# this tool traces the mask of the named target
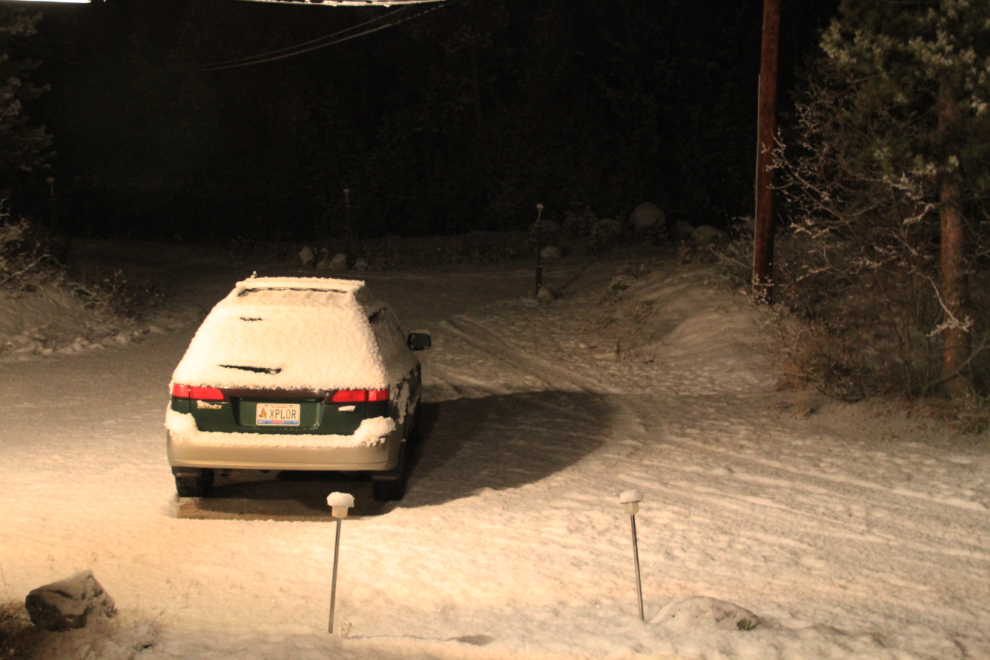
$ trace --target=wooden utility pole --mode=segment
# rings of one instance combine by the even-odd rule
[[[969,361],[971,336],[969,330],[961,326],[969,316],[970,299],[969,282],[966,264],[967,242],[966,230],[963,215],[963,203],[958,172],[948,172],[940,176],[939,187],[941,301],[944,307],[944,316],[947,321],[953,317],[957,322],[943,330],[942,376],[946,381],[943,387],[950,396],[963,396],[969,392],[969,382],[965,375],[960,373]],[[950,80],[943,80],[940,87],[939,130],[952,155],[959,159],[958,148],[963,115],[957,99],[957,90]]]
[[[772,302],[773,282],[774,227],[772,157],[775,144],[778,52],[780,14],[779,9],[779,0],[764,0],[764,10],[759,91],[759,116],[756,188],[756,217],[755,222],[753,279],[754,293],[758,300],[768,303]]]

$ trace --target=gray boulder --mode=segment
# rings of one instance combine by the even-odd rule
[[[303,266],[311,266],[315,264],[316,256],[313,250],[308,246],[304,246],[298,253],[299,258]]]
[[[750,631],[764,624],[763,620],[752,612],[732,603],[708,597],[690,596],[672,601],[650,620],[651,624],[658,625],[673,631],[686,632],[708,629],[736,631]]]
[[[322,255],[320,260],[316,265],[317,270],[347,271],[347,256],[343,253],[338,253],[331,257],[328,250],[324,248],[320,251]]]
[[[693,242],[700,245],[706,245],[719,242],[725,237],[724,232],[708,225],[701,225],[694,229],[691,236]]]
[[[665,213],[656,205],[650,202],[643,202],[636,207],[632,212],[629,219],[630,223],[636,231],[653,230],[661,230],[665,228],[666,220]]]
[[[678,220],[673,227],[673,236],[675,240],[683,241],[691,239],[695,228],[688,222],[683,220]]]
[[[107,594],[95,578],[92,570],[87,569],[62,580],[32,590],[26,597],[25,605],[33,624],[39,629],[58,632],[76,628],[85,628],[90,615],[102,615],[112,618],[116,613],[113,599]]]
[[[560,224],[552,220],[542,219],[540,223],[541,230],[544,235],[554,235],[559,233],[562,229]],[[530,229],[534,233],[536,229],[536,223],[534,222]]]

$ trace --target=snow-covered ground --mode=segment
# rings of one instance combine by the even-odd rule
[[[707,270],[655,255],[619,255],[588,265],[576,258],[553,263],[546,278],[563,293],[553,305],[539,306],[531,298],[533,272],[528,266],[364,274],[371,287],[394,306],[405,330],[427,330],[435,341],[423,360],[425,438],[415,455],[407,497],[397,505],[374,503],[369,482],[331,481],[320,475],[245,474],[222,480],[211,500],[178,500],[165,458],[163,425],[170,376],[196,328],[195,320],[255,268],[261,276],[305,273],[197,258],[167,270],[173,296],[155,326],[174,329],[103,349],[0,363],[0,574],[4,599],[23,599],[30,589],[91,567],[121,612],[107,623],[43,638],[43,657],[54,658],[604,658],[990,658],[990,451],[987,437],[961,436],[933,420],[887,404],[839,405],[805,393],[775,392],[756,314],[744,297],[717,287]],[[335,527],[325,501],[332,490],[354,494],[353,516],[343,522],[334,635],[326,633]],[[645,494],[637,520],[646,622],[639,621],[629,521],[616,496],[633,487]],[[762,620],[752,631],[717,625],[708,600],[662,609],[687,597],[709,597],[744,607]]]

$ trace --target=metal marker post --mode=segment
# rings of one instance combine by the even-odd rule
[[[637,490],[623,492],[620,496],[620,502],[623,506],[626,512],[630,515],[632,539],[635,567],[639,612],[641,621],[645,621],[641,581],[640,562],[639,562],[637,537],[635,515],[638,511],[639,504],[642,500],[642,493]]]
[[[57,212],[57,198],[54,189],[55,178],[50,176],[45,179],[50,188],[50,228],[52,233],[54,234],[58,231]]]
[[[335,598],[338,564],[339,549],[342,519],[347,517],[349,508],[354,506],[354,499],[352,495],[344,493],[335,492],[330,494],[327,499],[327,503],[332,507],[332,515],[336,520],[336,532],[334,553],[332,583],[328,631],[333,634],[333,629],[335,606]]]
[[[345,198],[345,240],[348,250],[350,249],[350,243],[352,239],[351,207],[349,196],[350,190],[346,187],[343,191]]]
[[[535,288],[534,295],[538,295],[542,284],[542,265],[541,261],[542,255],[542,225],[541,221],[542,211],[544,207],[542,203],[537,204],[538,216],[535,228],[536,232],[536,269]]]

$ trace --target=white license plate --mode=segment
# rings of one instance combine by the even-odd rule
[[[300,412],[301,408],[300,404],[257,403],[256,412],[256,425],[261,426],[273,425],[280,426],[300,426]]]

